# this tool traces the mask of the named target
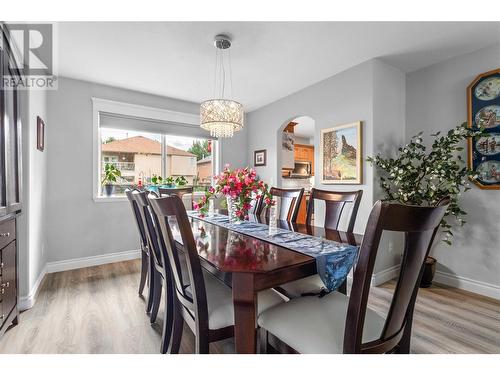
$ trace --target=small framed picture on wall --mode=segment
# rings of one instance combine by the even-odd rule
[[[43,120],[38,116],[37,117],[37,149],[43,152],[44,150],[45,141],[44,137],[45,131],[45,124]]]
[[[254,151],[254,166],[266,166],[266,150],[256,150],[258,151]]]

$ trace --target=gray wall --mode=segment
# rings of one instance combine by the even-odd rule
[[[363,142],[363,149],[367,152],[372,153],[372,105],[373,97],[372,62],[368,62],[359,65],[252,112],[248,114],[248,159],[253,158],[253,151],[261,149],[267,149],[267,166],[256,168],[259,176],[274,185],[281,186],[281,153],[276,151],[281,149],[281,133],[285,125],[294,118],[305,115],[309,116],[315,120],[315,160],[319,162],[319,148],[320,130],[334,126],[359,120],[363,121],[363,130],[365,134]],[[319,188],[344,190],[363,189],[364,193],[360,208],[360,218],[356,223],[356,231],[362,232],[372,205],[372,192],[373,178],[371,168],[364,164],[364,181],[362,185],[321,185],[320,180],[320,164],[315,162],[315,186]]]
[[[386,154],[400,144],[404,137],[405,125],[405,76],[403,72],[378,60],[371,60],[347,70],[316,84],[252,112],[248,116],[248,134],[249,158],[254,150],[267,149],[267,167],[257,167],[257,171],[262,178],[279,186],[281,182],[281,176],[278,168],[281,164],[280,142],[282,128],[293,118],[304,115],[312,117],[315,121],[315,187],[328,190],[346,191],[363,189],[363,196],[355,226],[355,232],[363,233],[373,204],[380,196],[372,167],[363,161],[363,183],[359,185],[321,185],[321,167],[319,161],[320,130],[342,124],[361,120],[363,136],[363,159],[378,152]],[[392,235],[384,236],[374,272],[379,272],[395,266],[400,260],[400,239]],[[321,217],[323,207],[316,205],[317,213]]]
[[[51,262],[139,249],[138,238],[128,202],[117,202],[97,203],[93,201],[92,180],[93,167],[92,108],[91,97],[95,97],[195,114],[199,113],[199,104],[71,79],[60,78],[58,90],[49,93],[48,104],[47,138],[50,145],[47,151],[47,213],[46,218],[48,261]],[[222,144],[222,163],[230,162],[236,166],[246,165],[246,134],[243,132],[236,135],[233,139]]]
[[[373,147],[372,154],[364,152],[364,157],[375,154],[381,154],[385,156],[394,156],[395,151],[405,142],[405,73],[379,60],[373,60],[373,67]],[[375,272],[389,270],[396,265],[400,265],[404,236],[393,232],[384,232],[381,239],[380,251],[377,257]],[[385,197],[379,185],[380,180],[377,169],[373,169],[373,202]],[[379,282],[384,282],[387,277],[381,277]],[[389,273],[388,278],[395,273]]]
[[[22,302],[21,307],[24,308],[27,298],[41,274],[47,260],[46,243],[45,216],[46,212],[46,185],[47,153],[37,150],[37,115],[46,121],[47,103],[47,92],[40,90],[20,91],[23,149],[23,208],[18,220],[19,235],[18,239],[19,267],[19,292]]]
[[[498,45],[454,58],[407,75],[407,104],[406,108],[407,118],[407,134],[412,135],[422,131],[427,135],[439,130],[445,131],[467,120],[466,88],[478,74],[495,69],[500,68],[500,46]],[[500,286],[500,247],[497,243],[500,225],[500,190],[481,190],[473,185],[473,188],[462,196],[463,207],[468,213],[465,227],[456,229],[452,248],[438,241],[433,252],[438,260],[438,270],[460,277]]]

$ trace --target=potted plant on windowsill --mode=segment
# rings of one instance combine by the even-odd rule
[[[176,186],[174,177],[170,176],[169,176],[164,179],[164,185],[168,188],[172,188]]]
[[[187,179],[183,176],[180,176],[175,179],[175,186],[182,187],[182,186],[186,186],[188,183]]]
[[[117,179],[121,177],[121,172],[117,169],[115,165],[110,163],[106,163],[105,166],[104,175],[101,184],[104,186],[106,195],[110,197],[113,193],[114,187],[113,183],[115,183]]]
[[[450,130],[445,136],[440,136],[440,132],[431,135],[434,139],[429,152],[423,144],[422,132],[411,138],[410,143],[398,149],[398,155],[394,158],[385,158],[379,155],[367,158],[367,161],[379,168],[381,173],[380,185],[385,194],[384,199],[414,205],[435,205],[446,196],[450,197],[450,203],[440,226],[444,236],[442,241],[451,246],[453,234],[452,229],[457,223],[460,227],[466,223],[463,218],[467,213],[461,208],[459,200],[462,193],[470,189],[468,178],[476,178],[475,173],[466,166],[464,161],[459,154],[464,148],[459,145],[466,139],[480,135],[482,131],[475,131],[467,127],[467,122]],[[432,284],[437,260],[429,256],[425,263],[421,286],[428,287]]]

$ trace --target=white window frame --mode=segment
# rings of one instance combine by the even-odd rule
[[[93,200],[98,203],[119,202],[127,201],[127,197],[113,197],[101,196],[98,194],[100,186],[101,163],[100,159],[101,151],[101,139],[99,119],[100,112],[155,120],[180,124],[187,126],[195,126],[199,127],[199,116],[194,114],[174,111],[158,108],[93,97],[91,97],[93,112],[92,116],[93,120],[93,162],[92,175]],[[217,152],[213,153],[215,156],[214,161],[215,173],[218,174],[221,169],[220,161],[221,149],[221,143],[219,140],[216,144]],[[162,158],[165,158],[164,153],[162,148]],[[161,134],[164,141],[165,134]],[[165,165],[162,159],[162,168]],[[166,143],[162,141],[162,147]],[[142,131],[138,127],[137,131]]]

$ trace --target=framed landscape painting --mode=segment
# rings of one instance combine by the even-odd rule
[[[322,179],[323,184],[362,184],[362,152],[361,148],[362,142],[361,125],[361,121],[343,125],[321,130],[320,141],[320,152]]]
[[[500,189],[500,68],[492,71],[481,74],[469,85],[467,90],[468,104],[468,126],[474,129],[481,129],[485,132],[479,137],[468,140],[468,167],[476,172],[477,178],[471,180],[482,189]]]

